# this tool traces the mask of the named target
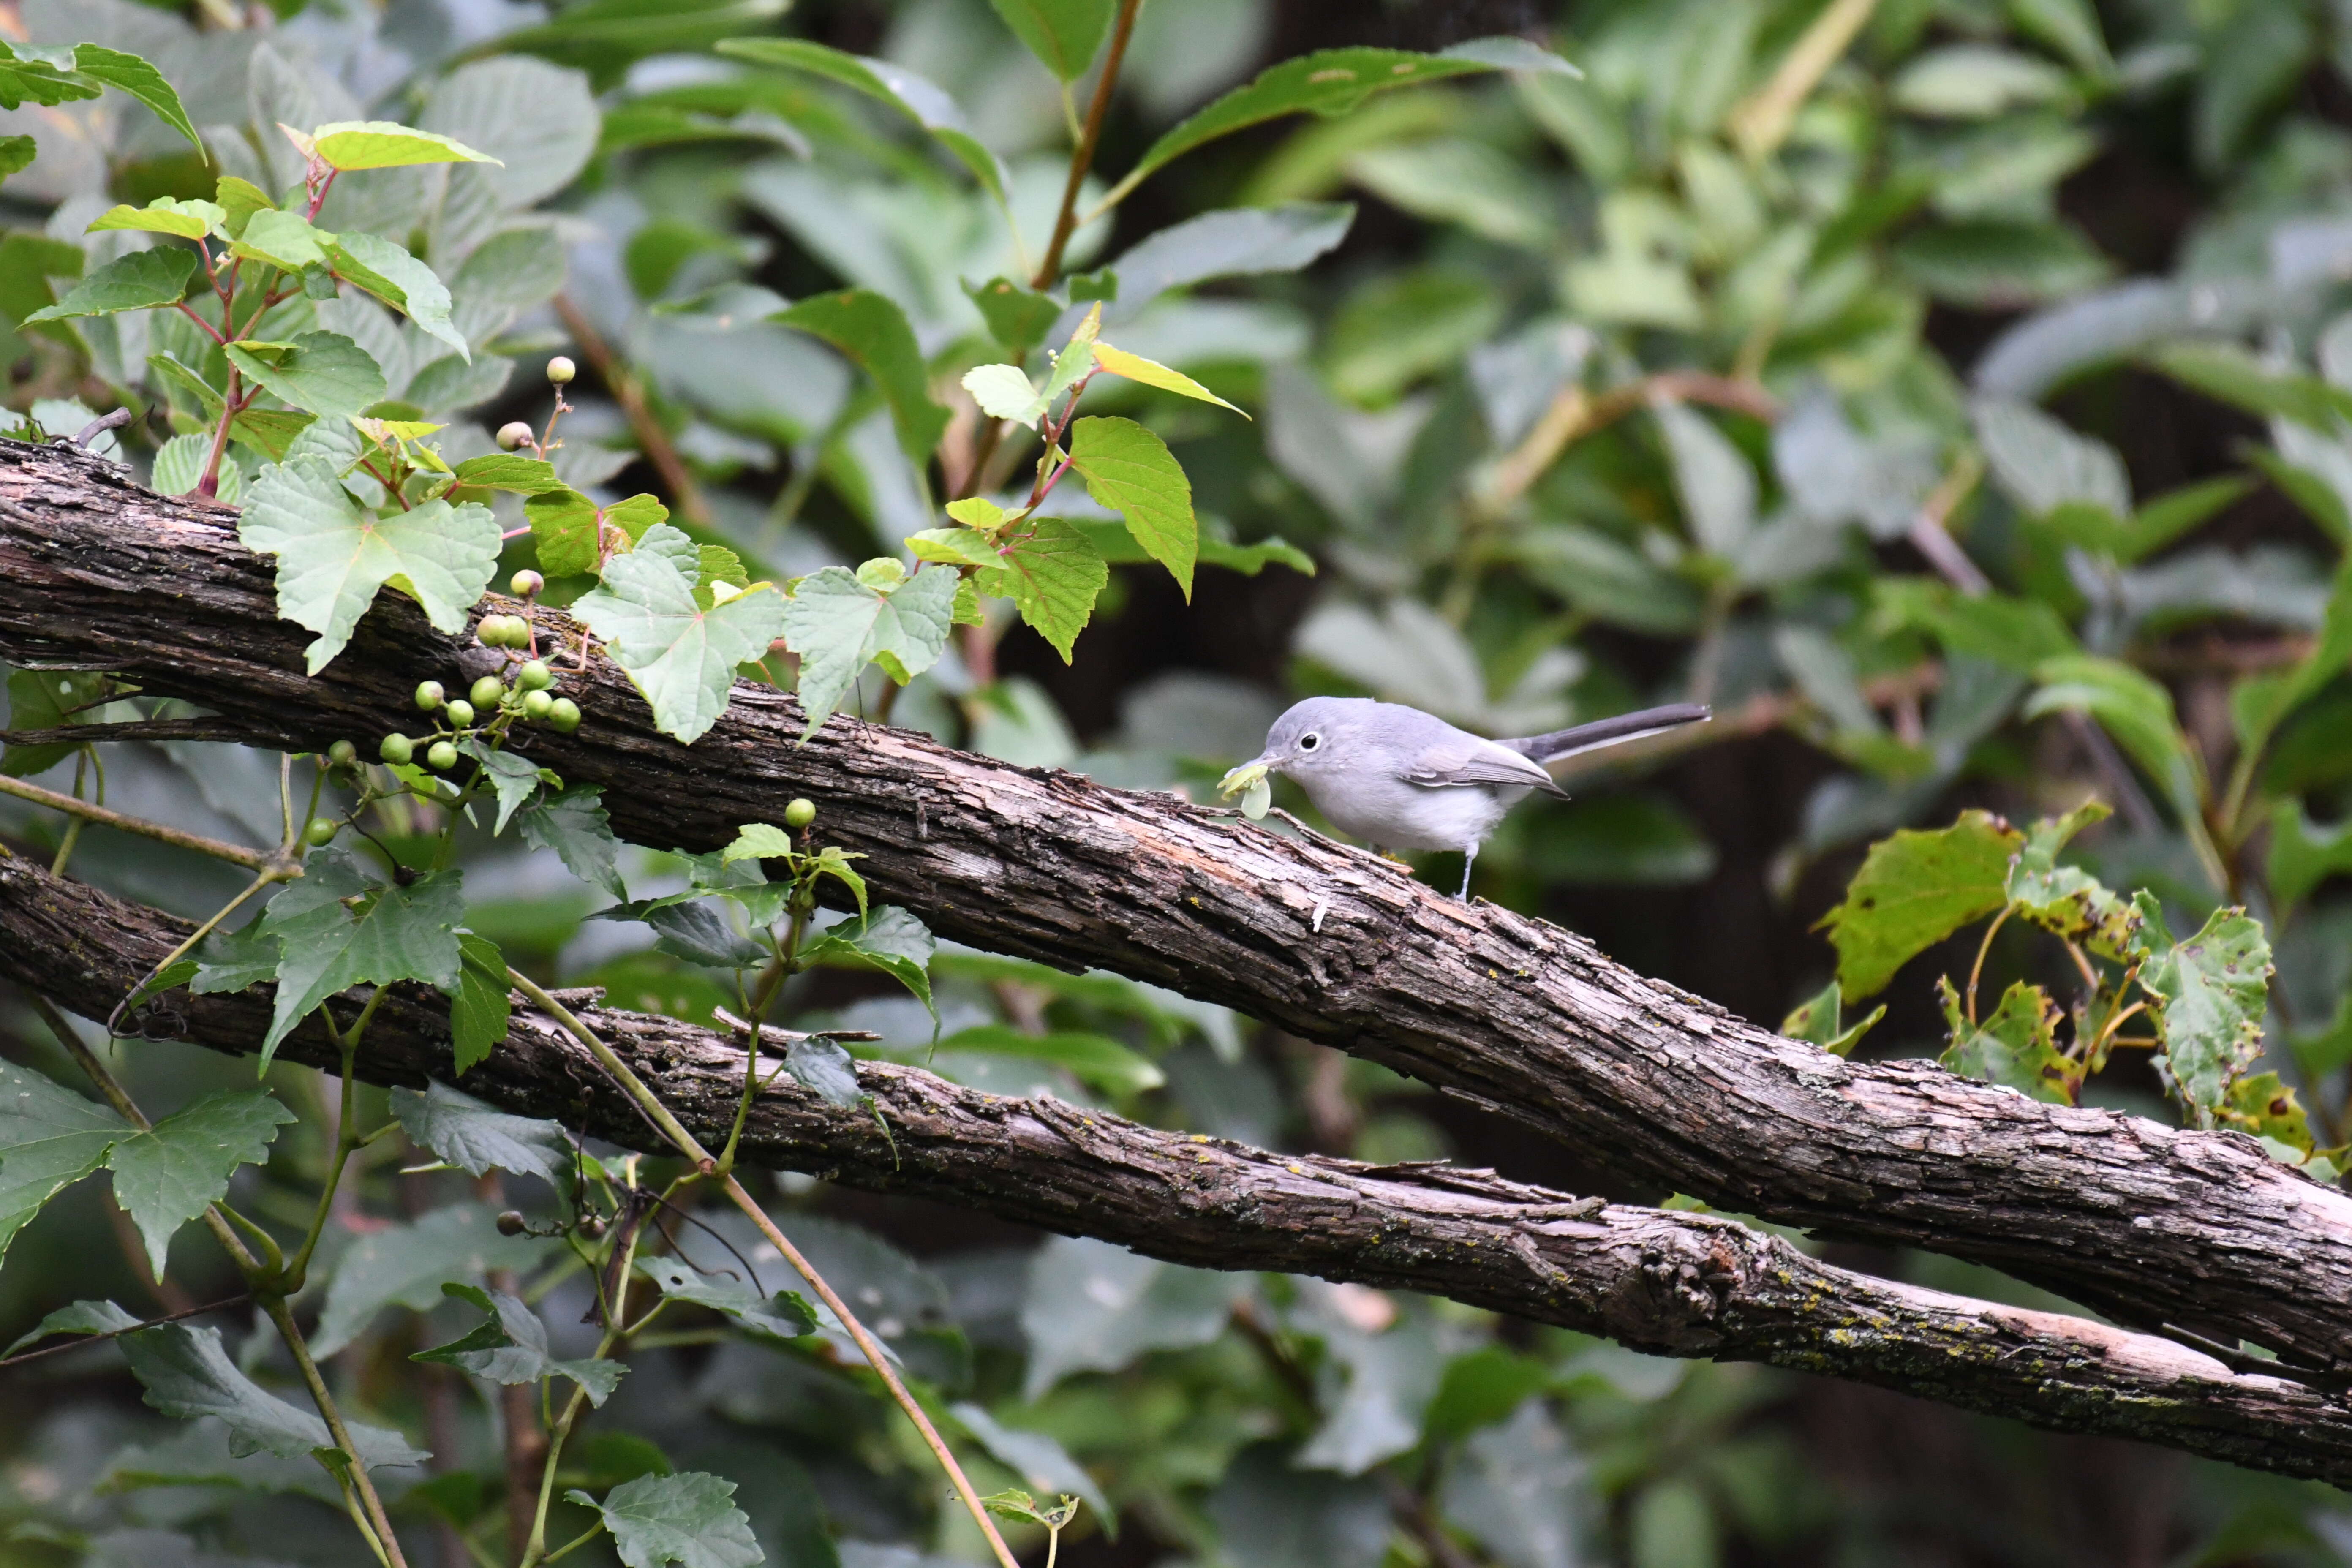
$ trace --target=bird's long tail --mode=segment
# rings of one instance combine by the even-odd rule
[[[1536,736],[1502,740],[1498,742],[1540,763],[1548,763],[1586,752],[1630,741],[1709,719],[1712,710],[1705,704],[1681,703],[1652,708]]]

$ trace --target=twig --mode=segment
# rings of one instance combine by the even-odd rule
[[[217,1301],[173,1311],[120,1329],[79,1336],[61,1343],[0,1359],[0,1368],[12,1367],[99,1342],[114,1339],[165,1324],[247,1304],[253,1300],[249,1293],[242,1293]]]
[[[1492,516],[1507,510],[1547,471],[1570,444],[1661,398],[1703,403],[1745,414],[1766,423],[1777,422],[1783,411],[1780,402],[1758,384],[1693,371],[1661,372],[1595,395],[1574,384],[1562,389],[1526,437],[1488,472],[1475,499],[1479,509]]]
[[[1876,0],[1832,0],[1798,39],[1764,87],[1731,112],[1728,123],[1733,138],[1750,160],[1760,160],[1777,149],[1786,137],[1803,101],[1843,53],[1874,10]]]
[[[1046,250],[1030,285],[1042,291],[1056,280],[1068,241],[1077,226],[1076,202],[1098,145],[1101,130],[1112,99],[1125,53],[1141,5],[1141,0],[1122,0],[1100,76],[1073,154],[1055,225]]]
[[[667,432],[654,415],[639,380],[619,362],[601,334],[567,294],[558,293],[552,302],[569,334],[623,411],[640,447],[670,491],[676,509],[691,521],[708,525],[711,516],[699,486],[679,455]]]
[[[258,871],[279,869],[290,877],[301,875],[299,866],[287,867],[277,851],[251,849],[175,829],[87,803],[66,795],[0,774],[0,792],[78,816],[86,820],[219,858]]]
[[[14,746],[175,741],[247,741],[250,734],[217,719],[154,720],[64,726],[33,730],[0,730],[0,742]]]

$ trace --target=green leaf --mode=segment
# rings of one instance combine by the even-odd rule
[[[1980,810],[1969,810],[1949,827],[1937,830],[1902,830],[1873,846],[1849,887],[1845,900],[1823,917],[1815,929],[1827,928],[1839,957],[1839,983],[1845,1000],[1855,1001],[1882,990],[1906,962],[1968,924],[2004,907],[2009,860],[2024,838],[1999,818]]]
[[[2029,720],[2058,710],[2087,712],[2158,782],[2184,822],[2197,820],[2207,784],[2200,758],[2179,727],[2169,692],[2152,678],[2117,660],[2080,654],[2045,661],[2034,672],[2041,685],[2027,700],[2021,712]]]
[[[783,628],[786,601],[766,584],[707,608],[698,605],[693,591],[698,577],[698,560],[687,535],[665,523],[649,530],[636,550],[613,558],[604,567],[603,585],[574,603],[572,612],[608,643],[617,662],[649,702],[659,729],[688,744],[705,733],[726,709],[738,665],[762,657]]]
[[[577,1489],[566,1492],[567,1500],[597,1511],[613,1537],[615,1550],[625,1568],[660,1568],[674,1562],[685,1568],[750,1568],[764,1560],[746,1515],[730,1502],[736,1484],[708,1473],[688,1471],[674,1475],[639,1477],[613,1489],[602,1503]]]
[[[707,590],[721,583],[739,590],[751,586],[751,577],[740,556],[727,546],[708,543],[698,546],[698,586]]]
[[[2056,854],[2078,831],[2112,815],[2105,805],[2094,800],[2059,818],[2044,818],[2032,825],[2011,865],[2004,889],[2014,913],[2031,923],[2084,944],[2095,954],[2125,962],[2137,935],[2137,921],[2130,905],[2085,870],[2056,864]]]
[[[280,892],[265,915],[266,930],[281,942],[273,1018],[262,1042],[261,1063],[265,1067],[288,1032],[327,999],[358,984],[385,984],[403,980],[418,980],[448,993],[457,987],[461,959],[456,929],[463,917],[462,872],[452,869],[427,873],[405,886],[374,883],[348,855],[331,849],[312,856],[307,876]]]
[[[1976,595],[1960,595],[1945,584],[1924,577],[1877,578],[1872,584],[1874,629],[1884,634],[1909,628],[1935,637],[1948,652],[1983,658],[2011,668],[2030,671],[2046,660],[2081,651],[2070,629],[2053,608],[2039,600],[2019,598],[1990,591]]]
[[[843,850],[837,846],[828,845],[818,850],[814,862],[815,874],[819,879],[830,878],[842,883],[853,894],[860,918],[869,914],[866,885],[862,876],[848,864],[851,859],[862,857]]]
[[[1234,1303],[1255,1289],[1248,1277],[1167,1264],[1091,1238],[1049,1237],[1034,1257],[1020,1316],[1031,1350],[1022,1396],[1034,1402],[1069,1372],[1121,1370],[1149,1351],[1209,1344],[1227,1329]]]
[[[279,958],[279,942],[264,917],[234,932],[217,931],[197,948],[197,970],[188,984],[193,995],[236,993],[274,979]]]
[[[855,1059],[838,1041],[816,1036],[793,1038],[786,1047],[786,1069],[797,1083],[835,1107],[846,1109],[859,1106],[866,1099],[856,1075]]]
[[[991,0],[1004,23],[1054,75],[1066,83],[1085,75],[1117,11],[1117,0]]]
[[[9,701],[9,728],[25,731],[68,728],[92,721],[109,686],[105,677],[95,672],[19,669],[10,670],[5,685]],[[18,777],[35,776],[70,756],[77,748],[69,742],[34,746],[8,745],[0,753],[0,773]]]
[[[2111,76],[2116,68],[2091,0],[2009,0],[2008,12],[2020,31],[2056,50],[2082,70],[2100,79]]]
[[[1949,1042],[1938,1063],[1954,1073],[2016,1089],[2033,1099],[2058,1104],[2074,1104],[2083,1075],[2081,1064],[2070,1060],[2056,1047],[2054,1032],[2061,1012],[2043,989],[2020,981],[2008,988],[1998,1009],[1978,1025],[1969,1025],[1963,1015],[1960,997],[1948,978],[1938,978],[1938,991],[1947,1021]]]
[[[770,960],[773,955],[769,944],[740,932],[725,913],[726,902],[717,898],[679,902],[656,901],[638,915],[657,932],[656,950],[693,963],[719,969],[746,969]],[[606,910],[600,915],[610,918],[615,911]]]
[[[1002,563],[991,539],[971,527],[924,530],[908,537],[906,543],[919,561],[954,566],[996,567]],[[1117,525],[1109,525],[1124,540],[1124,530]],[[955,502],[950,508],[971,506],[971,502]],[[1147,559],[1137,550],[1137,560]],[[982,502],[994,511],[992,504]]]
[[[451,994],[451,1026],[455,1073],[461,1075],[488,1058],[508,1033],[511,1008],[509,971],[498,944],[472,931],[458,932],[460,964],[457,987]]]
[[[295,437],[315,422],[312,415],[265,409],[249,405],[234,419],[232,436],[281,461],[287,455]],[[193,370],[167,353],[148,355],[147,364],[163,379],[193,395],[204,411],[205,424],[216,426],[225,406],[223,396]],[[228,462],[225,458],[222,485],[227,485]]]
[[[751,823],[740,826],[737,837],[721,851],[722,863],[731,864],[740,860],[773,858],[794,858],[798,853],[787,830],[767,823]]]
[[[801,951],[805,963],[842,962],[877,969],[894,977],[930,1010],[936,1030],[938,1019],[928,970],[936,945],[929,930],[913,913],[894,906],[882,906],[865,915],[842,921],[815,935]]]
[[[2243,476],[2229,475],[2178,488],[2148,502],[2132,518],[2114,552],[2119,562],[2128,564],[2146,558],[2243,498],[2254,489],[2257,482]]]
[[[600,549],[600,510],[590,498],[560,483],[552,489],[532,494],[525,503],[525,516],[530,529],[541,569],[550,576],[583,574],[597,572],[602,556]]]
[[[267,1453],[286,1459],[333,1449],[333,1439],[320,1415],[284,1401],[256,1384],[226,1354],[218,1331],[173,1322],[127,1335],[120,1342],[133,1373],[144,1386],[146,1404],[163,1414],[185,1419],[216,1416],[227,1428],[229,1452],[234,1456]],[[399,1433],[355,1423],[346,1423],[359,1453],[350,1457],[365,1468],[423,1464],[431,1455],[409,1446]]]
[[[204,146],[175,90],[156,68],[139,57],[89,42],[75,45],[74,58],[79,73],[122,91],[136,99],[203,153]]]
[[[315,331],[301,334],[287,343],[240,342],[227,345],[225,354],[246,376],[293,406],[324,417],[352,417],[383,398],[386,387],[383,374],[373,358],[349,338],[334,332]]]
[[[0,136],[0,178],[19,173],[31,164],[37,155],[37,145],[34,138],[28,135]]]
[[[1846,1057],[1857,1042],[1884,1017],[1888,1008],[1884,1004],[1852,1026],[1843,1026],[1840,985],[1833,981],[1822,991],[1789,1013],[1779,1026],[1780,1035],[1814,1043],[1835,1056]]]
[[[1229,569],[1254,577],[1268,564],[1279,564],[1310,576],[1317,574],[1314,559],[1277,536],[1246,545],[1235,544],[1209,533],[1205,522],[1198,544],[1198,564]],[[1096,519],[1065,519],[1089,542],[1108,565],[1140,564],[1152,560],[1122,522]],[[908,543],[922,560],[944,560],[948,556],[923,553],[927,548],[936,549],[941,542],[940,536],[967,531],[933,530],[910,537]],[[968,558],[961,553],[954,558],[960,562]]]
[[[2287,1163],[2304,1165],[2314,1152],[2315,1143],[2306,1115],[2294,1089],[2284,1085],[2276,1071],[2267,1071],[2239,1079],[2231,1085],[2225,1104],[2220,1109],[2219,1121],[2262,1140],[2276,1158],[2281,1144],[2294,1152]]]
[[[504,166],[502,162],[444,136],[383,121],[323,124],[311,132],[310,153],[330,167],[343,172],[456,163],[478,163]]]
[[[929,398],[926,363],[903,310],[889,298],[867,289],[853,289],[812,296],[768,319],[812,335],[832,345],[871,376],[887,402],[901,448],[918,467],[928,461],[948,421],[950,413]]]
[[[380,587],[390,583],[415,598],[436,629],[453,635],[464,631],[469,612],[489,584],[501,546],[500,531],[488,509],[474,502],[456,507],[437,499],[379,519],[362,510],[343,489],[333,464],[322,456],[306,455],[265,468],[255,482],[238,532],[247,549],[278,556],[277,599],[279,615],[320,634],[306,650],[309,672],[315,674],[341,652]]]
[[[152,1276],[164,1279],[167,1246],[177,1230],[226,1194],[231,1177],[238,1165],[264,1162],[278,1128],[299,1118],[265,1090],[244,1089],[216,1091],[143,1131],[131,1133],[116,1143],[109,1156],[116,1200],[136,1224],[144,1241]]]
[[[2324,829],[2309,820],[2302,799],[2290,797],[2274,808],[2270,818],[2270,835],[2266,863],[2266,876],[2274,911],[2280,916],[2302,901],[2329,876],[2352,870],[2352,818]]]
[[[2213,398],[2260,416],[2288,417],[2330,436],[2336,433],[2338,419],[2352,418],[2352,394],[2317,376],[2301,373],[2272,370],[2243,350],[2228,344],[2182,343],[2157,353],[2154,363],[2172,377]]]
[[[1067,1525],[1080,1499],[1113,1525],[1117,1517],[1101,1488],[1055,1438],[1045,1433],[1004,1426],[978,1404],[964,1401],[950,1407],[950,1412],[992,1457],[1040,1493],[1061,1495],[1062,1506],[1039,1510],[1027,1495],[1015,1492],[1013,1497],[1026,1499],[1023,1510],[1040,1522],[1051,1522],[1056,1529]],[[988,1499],[992,1510],[997,1509],[996,1499]]]
[[[392,240],[355,231],[329,238],[325,249],[336,276],[404,312],[422,331],[451,346],[470,364],[469,344],[452,323],[450,290],[431,268]]]
[[[2210,1126],[2230,1088],[2260,1056],[2272,952],[2263,928],[2241,908],[2217,908],[2193,937],[2173,943],[2156,897],[2143,889],[2134,896],[2149,953],[2139,968],[2138,982],[2155,999],[2165,1046],[2158,1061],[2183,1100]]]
[[[490,746],[480,739],[468,739],[458,742],[458,752],[479,763],[496,795],[498,809],[493,827],[493,837],[502,834],[512,813],[536,795],[543,783],[562,784],[558,776],[512,752]]]
[[[961,383],[984,414],[992,418],[1012,420],[1034,430],[1049,406],[1046,400],[1018,364],[992,363],[976,366],[965,374]]]
[[[1111,194],[1120,196],[1166,163],[1202,144],[1267,120],[1307,111],[1328,117],[1346,113],[1379,91],[1500,69],[1581,75],[1569,61],[1516,37],[1488,37],[1462,43],[1435,55],[1371,47],[1330,49],[1286,59],[1265,70],[1245,86],[1231,90],[1161,135]]]
[[[901,685],[932,666],[943,652],[950,631],[957,574],[950,570],[920,570],[887,593],[876,591],[844,566],[829,566],[801,580],[783,609],[783,637],[800,660],[798,692],[806,721],[803,737],[814,734],[869,661],[881,659],[892,679]]]
[[[1249,417],[1245,412],[1215,395],[1198,383],[1170,367],[1097,341],[1092,347],[1093,357],[1102,371],[1119,377],[1175,393],[1192,399],[1211,403]]]
[[[13,1356],[23,1349],[54,1334],[99,1335],[135,1327],[142,1321],[110,1300],[78,1300],[47,1313],[34,1328],[0,1351],[0,1359]]]
[[[535,1175],[562,1190],[569,1187],[576,1151],[565,1129],[557,1121],[517,1116],[501,1111],[436,1080],[422,1092],[402,1087],[391,1090],[390,1109],[412,1142],[477,1178],[494,1168],[516,1174]]]
[[[601,803],[601,785],[572,785],[542,798],[519,814],[518,826],[525,839],[536,848],[554,850],[573,875],[619,899],[625,897],[625,889],[616,866],[620,845],[611,829],[608,816]]]
[[[318,229],[302,214],[274,208],[250,214],[242,233],[230,248],[232,258],[257,260],[293,274],[327,264],[326,247],[335,237]]]
[[[215,199],[224,211],[223,231],[233,238],[241,237],[253,217],[260,212],[277,210],[276,204],[258,187],[238,177],[224,175],[217,183]]]
[[[1070,663],[1074,640],[1088,621],[1095,600],[1108,581],[1108,570],[1103,556],[1080,531],[1062,520],[1033,517],[1024,520],[1010,531],[997,552],[998,564],[982,569],[974,578],[981,592],[1014,600],[1024,620]]]
[[[508,491],[530,497],[559,493],[574,494],[555,474],[551,462],[509,453],[492,453],[465,459],[457,464],[453,471],[457,484]]]
[[[158,196],[144,208],[119,205],[91,222],[85,232],[132,230],[164,234],[198,241],[209,234],[223,232],[227,213],[216,204],[200,199],[182,200]]]
[[[981,312],[992,339],[1017,360],[1042,342],[1065,307],[1048,296],[1031,291],[1020,284],[1000,275],[982,285],[963,284],[964,292]]]
[[[1090,416],[1074,426],[1070,450],[1072,466],[1084,478],[1089,493],[1099,505],[1120,513],[1136,542],[1170,570],[1189,600],[1198,548],[1198,527],[1192,510],[1191,485],[1181,466],[1157,434],[1129,420]]]
[[[373,1230],[352,1240],[338,1259],[312,1342],[313,1352],[322,1358],[334,1354],[367,1330],[379,1312],[394,1305],[425,1312],[442,1302],[441,1285],[451,1279],[480,1280],[489,1269],[527,1269],[562,1245],[550,1237],[500,1236],[489,1208],[469,1201],[436,1210],[415,1220]]]
[[[189,282],[199,267],[195,252],[175,246],[163,246],[125,255],[80,279],[58,303],[35,311],[24,318],[26,323],[114,314],[127,310],[175,304],[185,295]]]
[[[0,1060],[0,1259],[15,1235],[58,1192],[100,1168],[113,1146],[135,1130],[110,1108],[85,1099],[31,1070]]]
[[[971,1052],[1041,1062],[1065,1068],[1091,1087],[1109,1094],[1128,1097],[1163,1086],[1166,1075],[1152,1061],[1107,1036],[1082,1032],[1057,1032],[1042,1035],[1026,1034],[1003,1025],[991,1024],[970,1026],[939,1041],[939,1050]]]
[[[898,110],[919,124],[971,171],[1001,206],[1006,202],[1009,177],[1000,159],[976,138],[953,98],[931,81],[884,60],[851,55],[806,39],[776,37],[728,38],[716,45],[718,53],[762,64],[803,70],[833,79]]]
[[[784,1344],[815,1331],[818,1321],[808,1304],[796,1293],[783,1290],[765,1299],[743,1284],[702,1275],[674,1256],[652,1257],[640,1253],[635,1259],[635,1270],[656,1282],[665,1296],[709,1308],[730,1318],[756,1338]]]
[[[410,1360],[449,1365],[505,1386],[532,1384],[553,1374],[567,1377],[583,1388],[593,1406],[601,1408],[628,1370],[625,1363],[603,1358],[560,1360],[550,1356],[546,1327],[533,1310],[513,1295],[458,1282],[446,1282],[440,1287],[446,1296],[470,1303],[487,1314],[486,1321],[456,1342],[411,1354]]]

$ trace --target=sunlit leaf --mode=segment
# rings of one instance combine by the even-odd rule
[[[1198,526],[1193,513],[1190,481],[1164,442],[1146,426],[1120,418],[1093,417],[1078,420],[1071,431],[1071,465],[1084,479],[1090,496],[1104,508],[1120,513],[1132,535],[1144,550],[1171,571],[1189,601],[1198,549]]]

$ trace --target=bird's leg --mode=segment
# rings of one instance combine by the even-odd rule
[[[1481,847],[1474,842],[1465,852],[1465,856],[1462,884],[1458,898],[1465,903],[1468,900],[1472,868]]]

